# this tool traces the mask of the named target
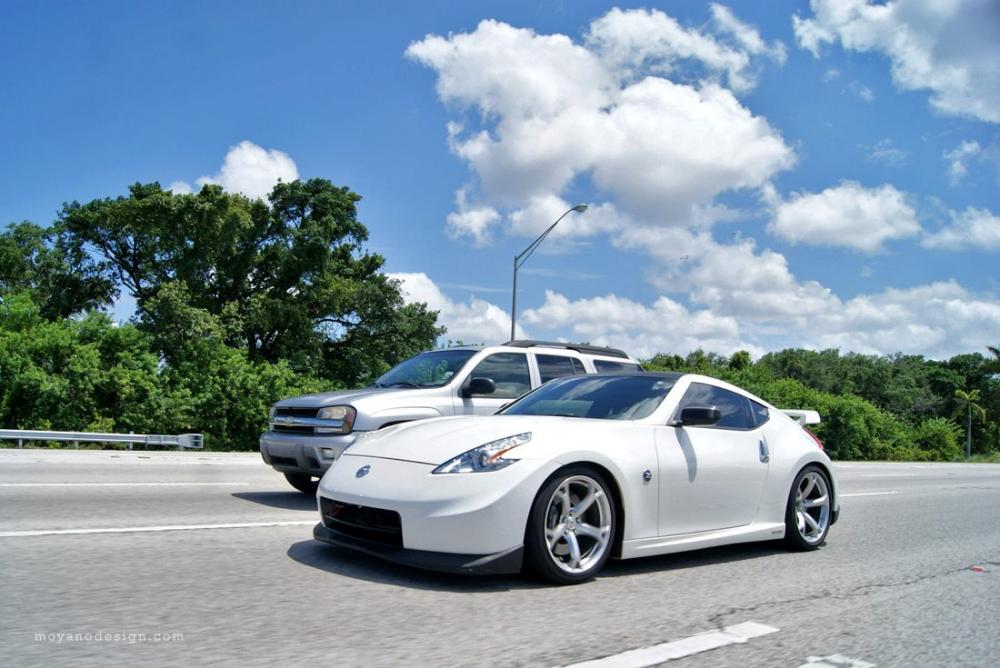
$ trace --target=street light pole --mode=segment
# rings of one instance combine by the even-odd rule
[[[511,325],[510,340],[515,340],[515,334],[516,308],[517,298],[517,274],[518,270],[542,242],[549,235],[559,222],[569,214],[573,212],[582,213],[589,207],[585,204],[578,204],[565,212],[527,247],[524,251],[514,257],[513,266],[512,304],[511,317]]]

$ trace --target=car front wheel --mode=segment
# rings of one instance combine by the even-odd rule
[[[602,568],[611,553],[616,521],[615,503],[610,493],[610,487],[602,475],[586,466],[574,466],[564,469],[546,483],[535,498],[526,526],[525,547],[526,567],[540,577],[558,584],[574,584],[589,580]]]
[[[804,468],[796,477],[790,492],[786,512],[786,542],[789,547],[796,550],[815,550],[825,541],[830,526],[832,502],[831,486],[826,475],[819,467],[811,465]]]

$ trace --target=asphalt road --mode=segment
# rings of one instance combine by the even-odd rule
[[[1000,658],[1000,465],[841,463],[842,516],[821,551],[790,554],[769,543],[612,563],[599,578],[582,586],[554,588],[516,577],[460,577],[421,572],[387,564],[311,541],[314,501],[292,490],[254,454],[56,452],[0,450],[0,664],[7,666],[65,665],[134,665],[558,666],[600,658],[749,622],[777,629],[765,635],[672,661],[670,666],[996,666]],[[127,529],[122,532],[46,533],[94,529]]]

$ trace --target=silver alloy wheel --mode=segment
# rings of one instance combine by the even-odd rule
[[[799,534],[805,542],[811,545],[819,544],[825,536],[829,524],[831,503],[828,484],[824,476],[817,471],[811,470],[804,475],[800,481],[796,490],[795,503],[796,522]]]
[[[599,562],[611,543],[612,512],[609,498],[601,484],[588,475],[574,475],[562,481],[551,496],[546,509],[544,533],[549,556],[558,567],[568,573],[577,574],[585,572]]]

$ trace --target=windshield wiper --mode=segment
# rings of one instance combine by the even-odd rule
[[[408,381],[398,381],[389,383],[381,387],[386,387],[401,386],[406,387],[419,388],[423,387],[422,385]]]

